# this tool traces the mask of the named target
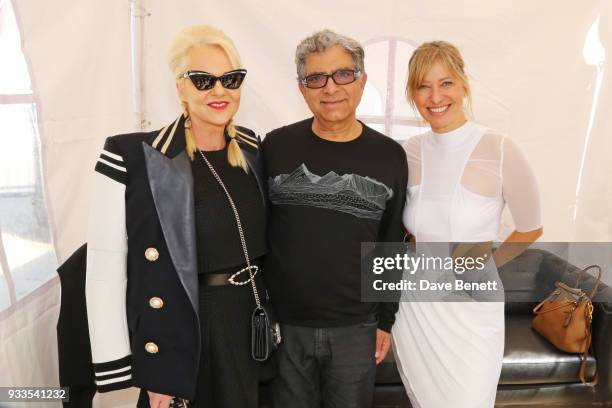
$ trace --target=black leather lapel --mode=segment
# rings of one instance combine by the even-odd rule
[[[247,148],[243,148],[242,151],[251,171],[252,171],[256,178],[257,183],[263,200],[264,206],[267,206],[267,185],[264,178],[263,172],[262,161],[261,156],[259,150],[253,151]]]
[[[149,182],[158,216],[171,259],[177,273],[197,315],[199,311],[198,292],[198,269],[193,190],[193,178],[189,158],[184,151],[171,158],[166,156],[146,143],[143,143],[143,147]]]

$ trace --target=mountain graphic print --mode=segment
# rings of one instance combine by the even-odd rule
[[[318,207],[347,213],[359,218],[380,220],[386,207],[386,203],[393,195],[393,190],[377,180],[355,174],[349,174],[339,175],[333,171],[321,176],[315,174],[309,171],[305,164],[302,164],[290,174],[281,174],[268,180],[270,200],[276,205],[297,205]]]

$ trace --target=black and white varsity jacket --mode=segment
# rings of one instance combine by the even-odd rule
[[[125,134],[107,138],[95,168],[95,179],[88,233],[86,288],[87,313],[96,385],[101,393],[135,385],[145,390],[193,400],[195,394],[201,341],[200,336],[198,297],[198,272],[192,174],[190,162],[185,149],[184,119],[182,115],[168,126],[155,132]],[[251,170],[255,175],[265,204],[265,187],[258,148],[259,138],[249,129],[237,127],[237,139]]]

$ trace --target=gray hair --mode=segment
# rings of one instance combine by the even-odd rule
[[[295,59],[298,79],[303,79],[306,75],[306,59],[310,54],[323,52],[332,47],[337,46],[341,47],[351,56],[356,69],[364,74],[364,48],[355,40],[346,36],[338,34],[328,29],[316,32],[301,41],[296,48]]]

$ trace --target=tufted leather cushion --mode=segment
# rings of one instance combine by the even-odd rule
[[[577,383],[580,360],[578,354],[570,354],[559,351],[544,338],[531,329],[531,316],[514,316],[506,319],[506,343],[500,384],[538,384]],[[586,373],[586,378],[591,378],[594,374],[596,365],[594,357],[589,356],[587,360]]]

